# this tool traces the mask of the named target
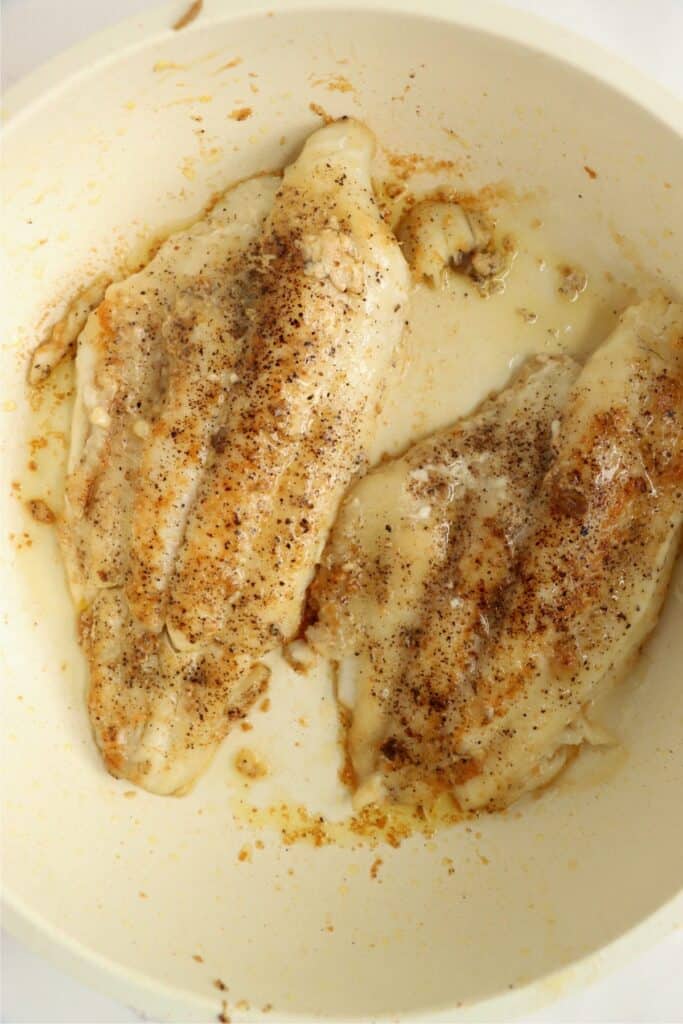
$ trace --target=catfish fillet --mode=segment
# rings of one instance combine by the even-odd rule
[[[91,668],[89,706],[95,734],[109,770],[156,793],[184,791],[203,769],[234,718],[243,716],[268,679],[260,659],[298,629],[307,588],[345,488],[363,461],[375,408],[402,329],[408,273],[398,245],[378,215],[369,178],[374,139],[360,123],[345,118],[314,133],[282,178],[259,177],[233,188],[204,222],[168,241],[144,271],[109,289],[79,338],[77,362],[78,391],[62,537],[72,589],[82,610],[82,640]]]
[[[531,361],[509,388],[485,402],[478,412],[374,471],[347,494],[311,593],[310,642],[337,663],[340,699],[352,708],[349,751],[356,778],[358,802],[385,800],[427,804],[445,790],[466,810],[501,807],[554,777],[574,746],[605,735],[585,717],[592,701],[625,669],[655,624],[677,551],[683,516],[683,310],[658,295],[626,312],[610,339],[592,356],[581,372],[568,360]]]

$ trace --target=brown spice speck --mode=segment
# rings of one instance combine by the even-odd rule
[[[321,118],[325,124],[329,124],[333,122],[334,118],[326,112],[320,104],[313,102],[309,103],[309,109],[315,114]]]
[[[598,177],[598,173],[594,169],[587,165],[584,165],[583,169],[591,179],[595,179]]]
[[[33,519],[40,524],[49,525],[55,524],[56,516],[54,512],[46,502],[42,499],[32,499],[26,502],[26,508]]]
[[[228,991],[228,987],[221,979],[217,978],[213,982],[214,987],[220,991]]]
[[[336,91],[344,93],[355,92],[354,87],[350,81],[342,74],[328,74],[320,77],[312,81],[312,86],[323,86],[329,91]]]
[[[38,451],[43,450],[48,447],[48,439],[44,436],[39,436],[29,439],[29,447],[32,455],[35,455]]]
[[[392,181],[384,183],[384,191],[389,199],[395,199],[405,192],[405,185],[400,182],[390,182]]]
[[[181,16],[172,24],[172,29],[176,31],[183,29],[193,22],[199,15],[203,7],[203,0],[194,0]]]
[[[379,869],[383,863],[383,859],[379,857],[374,860],[374,861],[370,869],[370,877],[377,880]]]
[[[204,963],[204,960],[202,956],[198,954],[193,954],[192,957],[193,960],[198,963]]]
[[[458,171],[460,164],[453,160],[437,158],[416,153],[403,153],[385,150],[386,157],[395,178],[403,183],[415,175],[422,174],[436,174],[446,171]]]
[[[234,109],[228,116],[230,118],[236,121],[241,122],[249,118],[253,112],[252,108],[246,106],[244,107]]]

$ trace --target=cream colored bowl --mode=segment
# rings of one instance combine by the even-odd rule
[[[202,15],[181,32],[170,32],[170,6],[135,19],[59,58],[7,96],[3,160],[5,272],[0,409],[2,476],[3,842],[5,922],[25,940],[95,985],[148,1012],[179,1020],[214,1020],[223,1002],[232,1019],[484,1019],[529,1009],[649,942],[680,921],[683,905],[683,574],[679,569],[656,636],[642,664],[624,685],[615,718],[624,752],[605,761],[588,756],[555,788],[507,813],[389,848],[283,846],[273,828],[255,832],[232,817],[234,780],[228,765],[239,737],[230,740],[196,791],[180,801],[136,794],[104,773],[92,744],[83,702],[84,672],[54,538],[25,517],[28,406],[24,385],[28,353],[76,286],[158,231],[197,213],[216,189],[241,176],[283,163],[318,120],[308,104],[363,116],[390,147],[460,160],[468,187],[502,179],[543,196],[554,212],[547,223],[557,249],[598,261],[618,279],[657,281],[680,293],[683,262],[683,117],[676,101],[597,49],[517,12],[480,3],[402,2],[342,5],[275,2],[255,12],[246,1],[207,0]],[[283,706],[282,728],[273,727],[273,745],[287,754],[289,710]],[[284,775],[283,792],[296,794],[296,781]],[[227,115],[246,106],[253,112],[242,121]]]

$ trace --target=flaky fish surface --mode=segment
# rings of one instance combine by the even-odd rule
[[[679,546],[683,513],[683,309],[658,293],[625,313],[615,330],[581,370],[569,361],[531,362],[513,384],[453,428],[416,445],[403,456],[380,467],[348,493],[311,592],[311,642],[339,665],[340,696],[352,709],[348,743],[359,802],[389,800],[425,804],[445,790],[466,810],[497,809],[551,780],[582,741],[602,742],[606,734],[591,717],[591,705],[628,667],[655,624]]]
[[[552,456],[552,424],[556,422],[580,367],[569,357],[540,357],[530,360],[506,389],[485,401],[475,413],[410,448],[404,456],[384,463],[353,487],[345,499],[311,593],[311,615],[317,622],[307,633],[314,646],[337,663],[340,698],[353,708],[348,747],[358,787],[357,803],[386,797],[409,802],[427,802],[432,788],[449,788],[461,769],[451,739],[463,706],[473,699],[473,674],[482,648],[495,624],[500,600],[521,545],[533,521],[533,504]]]
[[[361,123],[345,118],[314,133],[282,177],[261,176],[236,186],[194,228],[171,237],[143,271],[109,288],[78,339],[76,405],[61,539],[72,589],[81,613],[81,638],[90,666],[89,708],[95,735],[109,770],[156,793],[182,792],[198,777],[235,718],[243,717],[268,680],[262,657],[298,629],[307,587],[344,490],[365,459],[375,408],[402,329],[409,274],[399,246],[380,217],[369,180],[374,137]]]

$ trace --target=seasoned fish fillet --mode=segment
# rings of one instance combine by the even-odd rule
[[[76,401],[72,429],[65,508],[61,534],[72,588],[79,604],[89,605],[101,587],[125,586],[141,620],[160,628],[168,575],[193,495],[211,450],[211,439],[233,383],[247,325],[245,301],[253,275],[249,254],[281,182],[274,176],[253,179],[229,191],[204,222],[167,240],[144,270],[107,288],[104,300],[89,318],[78,340]]]
[[[476,703],[469,708],[456,743],[459,755],[472,766],[472,775],[455,789],[459,802],[466,808],[502,806],[553,777],[565,763],[569,751],[585,737],[585,710],[600,693],[623,674],[655,625],[679,547],[683,517],[683,308],[658,295],[626,312],[610,339],[593,355],[577,381],[568,402],[557,441],[557,454],[539,496],[535,528],[527,543],[505,601],[500,631],[480,662]]]
[[[404,800],[425,798],[425,780],[450,785],[453,754],[448,735],[458,717],[460,703],[471,700],[471,673],[494,620],[501,590],[532,519],[532,503],[551,458],[551,430],[579,369],[573,359],[540,357],[530,361],[506,390],[487,400],[475,414],[413,446],[403,457],[382,464],[357,484],[346,496],[311,593],[311,611],[318,623],[307,632],[312,644],[339,663],[340,699],[354,708],[348,748],[359,788],[357,803],[386,796]]]
[[[204,223],[167,241],[145,271],[111,288],[79,338],[78,391],[62,538],[72,587],[82,609],[82,640],[91,669],[89,708],[96,736],[109,770],[158,793],[180,792],[193,782],[236,717],[242,717],[268,680],[262,657],[298,628],[307,586],[343,492],[365,457],[365,447],[382,382],[402,330],[408,273],[398,245],[380,218],[370,186],[371,134],[357,122],[345,119],[315,132],[283,178],[259,177],[232,189]]]
[[[226,654],[220,645],[213,644],[190,653],[175,651],[165,630],[158,634],[146,629],[131,615],[124,588],[99,589],[91,606],[81,615],[81,637],[90,667],[89,713],[105,763],[111,772],[159,794],[180,793],[188,789],[210,762],[217,742],[216,701],[221,700],[223,736],[233,720],[241,719],[268,681],[268,670],[244,657],[240,663],[242,671],[226,678]],[[234,668],[235,662],[229,660],[227,667]]]
[[[532,363],[511,386],[455,427],[415,446],[401,459],[385,464],[352,489],[345,500],[311,593],[312,611],[319,621],[308,630],[312,644],[339,663],[340,696],[354,709],[348,742],[360,802],[385,798],[423,804],[446,790],[466,809],[501,807],[548,780],[562,768],[571,747],[602,734],[585,716],[591,702],[626,667],[654,625],[676,555],[683,516],[683,310],[660,295],[628,311],[610,339],[579,374],[570,361]]]
[[[173,792],[202,770],[212,752],[194,744],[179,767],[170,755],[175,742],[188,744],[187,731],[203,715],[203,688],[183,681],[199,677],[197,657],[178,657],[163,629],[168,579],[197,486],[213,450],[212,443],[236,377],[248,323],[246,308],[255,288],[259,232],[281,182],[277,176],[264,176],[241,184],[226,193],[205,220],[167,240],[144,270],[107,289],[104,301],[90,317],[78,340],[77,385],[64,513],[59,531],[72,591],[81,615],[81,639],[90,667],[89,709],[95,735],[109,771],[163,792]],[[241,714],[241,702],[263,686],[263,672],[236,682],[226,703],[226,716]],[[213,652],[206,652],[207,662],[214,664]]]
[[[362,464],[383,381],[402,330],[409,275],[397,242],[380,218],[369,179],[373,140],[367,128],[345,119],[320,130],[310,138],[297,162],[287,169],[261,242],[268,267],[254,312],[247,353],[222,432],[222,442],[212,469],[204,478],[190,517],[172,581],[168,625],[174,643],[180,650],[215,638],[231,647],[250,636],[256,649],[266,649],[291,636],[299,624],[305,593],[345,489]]]

